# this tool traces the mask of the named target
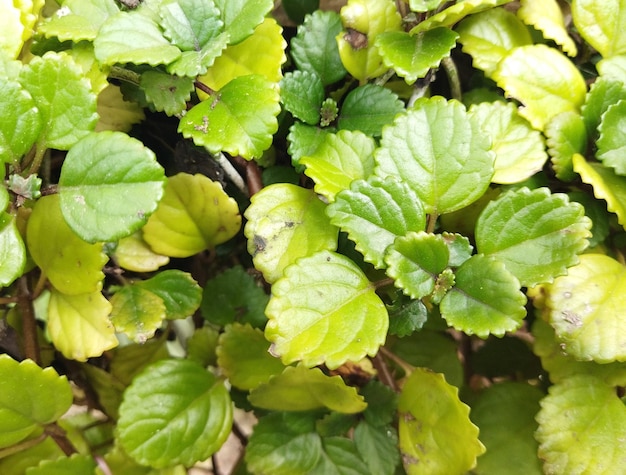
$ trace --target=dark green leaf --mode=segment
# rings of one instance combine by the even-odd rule
[[[362,420],[356,427],[354,433],[354,442],[359,453],[368,466],[370,474],[387,475],[394,475],[396,466],[400,463],[400,454],[398,448],[398,439],[397,434],[391,426],[375,427]]]
[[[22,88],[18,82],[6,79],[0,79],[0,160],[5,163],[12,164],[21,158],[33,145],[38,138],[42,128],[42,121],[38,110],[30,94]]]
[[[310,125],[315,125],[319,123],[320,117],[320,109],[325,94],[324,87],[320,79],[315,73],[308,71],[293,71],[285,74],[280,84],[281,101],[286,109],[295,117]]]
[[[582,116],[590,137],[595,137],[599,125],[603,114],[607,111],[608,107],[620,101],[626,99],[626,85],[622,82],[609,77],[599,76],[591,86],[585,100],[582,110]]]
[[[146,99],[151,102],[156,111],[162,111],[171,116],[181,113],[186,107],[186,102],[190,100],[192,93],[194,89],[193,78],[189,77],[180,77],[164,73],[154,70],[150,70],[142,74],[141,79],[141,87],[146,95]]]
[[[389,328],[389,333],[401,337],[407,336],[422,328],[428,317],[428,313],[427,309],[421,300],[415,300],[401,296],[394,300],[394,306],[388,306],[388,310],[390,323]]]
[[[547,124],[544,132],[549,153],[557,178],[564,181],[571,181],[576,178],[576,174],[573,169],[573,155],[576,153],[584,153],[587,146],[587,138],[588,134],[585,128],[585,124],[582,117],[577,112],[567,111],[557,115]]]
[[[171,320],[185,318],[192,315],[197,310],[200,305],[202,297],[202,290],[190,274],[176,269],[169,269],[161,272],[148,280],[136,282],[137,285],[155,294],[163,300],[166,310],[166,318]]]
[[[601,122],[598,129],[600,135],[596,143],[598,150],[596,156],[606,166],[612,167],[618,175],[622,176],[626,175],[626,161],[625,157],[626,149],[626,98],[608,107],[606,111],[602,116]]]
[[[381,136],[383,126],[391,123],[397,114],[399,114],[404,108],[403,102],[399,100],[397,95],[390,90],[374,84],[367,84],[358,87],[348,93],[343,102],[338,120],[338,127],[341,129],[354,130],[359,130],[368,135],[375,136]]]
[[[340,437],[329,437],[322,440],[323,448],[322,455],[318,463],[309,473],[311,475],[370,475],[371,473],[366,465],[361,458],[353,441],[349,439]]]

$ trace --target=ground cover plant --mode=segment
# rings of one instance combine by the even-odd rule
[[[626,2],[619,0],[462,0],[347,0],[342,8],[328,9],[316,1],[222,0],[5,0],[0,2],[0,151],[3,179],[0,189],[0,474],[184,474],[217,453],[232,432],[244,445],[233,474],[448,474],[619,473],[626,464],[626,267]],[[242,434],[234,408],[254,414],[256,421],[250,436]]]

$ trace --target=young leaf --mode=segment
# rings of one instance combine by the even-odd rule
[[[521,6],[517,12],[518,17],[527,24],[542,32],[544,38],[555,41],[570,57],[575,57],[577,53],[576,45],[566,30],[564,17],[561,8],[556,0],[521,0]]]
[[[16,224],[16,219],[12,216],[6,213],[0,213],[0,287],[7,287],[16,279],[22,275],[27,261],[26,251],[24,243]]]
[[[114,253],[114,257],[119,266],[125,269],[136,272],[149,272],[154,271],[169,263],[169,257],[158,254],[152,251],[143,238],[142,233],[138,232],[130,236],[121,239],[116,246]]]
[[[297,71],[286,73],[280,83],[280,87],[281,101],[286,109],[295,117],[310,125],[315,125],[319,123],[320,119],[320,108],[324,99],[325,93],[323,84],[317,75],[308,71]]]
[[[257,283],[254,278],[245,271],[241,266],[234,266],[207,282],[204,289],[201,306],[201,312],[203,317],[213,324],[221,326],[236,322],[249,323],[255,328],[263,327],[267,319],[264,313],[269,297]]]
[[[494,165],[495,171],[492,183],[508,184],[521,182],[530,177],[541,170],[547,158],[544,140],[541,134],[532,128],[526,120],[519,116],[515,104],[499,102],[483,103],[470,106],[469,113],[492,138],[492,150],[496,156]]]
[[[200,305],[202,297],[202,289],[190,274],[176,269],[169,269],[161,272],[149,279],[142,281],[138,281],[134,284],[153,293],[162,299],[165,305],[166,313],[166,318],[170,320],[177,319],[182,319],[192,315],[197,310]]]
[[[273,376],[278,375],[286,368],[279,360],[268,353],[269,343],[265,338],[262,331],[252,327],[248,324],[244,325],[237,323],[226,325],[224,332],[220,334],[217,350],[217,360],[219,367],[232,385],[239,389],[246,390],[251,390],[268,381]],[[288,410],[287,406],[281,406],[277,410]]]
[[[526,314],[525,306],[526,297],[520,290],[520,284],[517,278],[509,272],[503,263],[491,257],[480,254],[472,257],[463,263],[455,272],[455,285],[445,295],[440,305],[441,315],[453,327],[468,334],[475,334],[482,338],[486,338],[490,334],[502,336],[508,331],[514,331],[520,327]]]
[[[278,128],[277,116],[280,112],[279,95],[273,84],[261,75],[249,75],[235,78],[220,90],[188,111],[180,123],[178,130],[186,138],[192,138],[196,145],[203,146],[211,153],[227,152],[233,155],[240,155],[247,159],[258,158],[272,144],[272,137]]]
[[[59,181],[60,206],[64,217],[70,227],[86,242],[111,241],[130,235],[146,223],[148,217],[156,208],[163,194],[164,178],[163,168],[157,163],[154,153],[139,141],[120,132],[105,131],[88,135],[77,143],[68,153],[63,164]]]
[[[538,429],[535,435],[540,444],[538,454],[544,461],[544,472],[549,473],[609,473],[621,465],[626,455],[626,451],[622,442],[626,436],[626,410],[614,388],[591,375],[579,375],[567,379],[551,387],[548,396],[541,401],[541,409],[537,415]]]
[[[563,181],[571,181],[577,176],[573,169],[573,155],[576,153],[584,153],[587,143],[587,131],[583,119],[578,113],[571,111],[567,111],[559,114],[552,118],[545,128],[544,132],[549,153],[556,176]]]
[[[389,68],[394,69],[399,76],[404,78],[408,84],[413,84],[417,79],[425,77],[430,70],[437,68],[442,60],[450,56],[450,52],[455,45],[459,35],[448,28],[440,27],[413,35],[400,31],[393,31],[381,33],[376,39],[376,45],[385,65]]]
[[[19,79],[22,87],[30,93],[40,114],[42,126],[38,141],[39,147],[52,147],[63,150],[69,150],[78,140],[87,135],[93,130],[98,118],[96,111],[96,96],[91,90],[89,81],[85,79],[82,71],[68,54],[49,52],[42,57],[35,56],[29,63],[22,68]]]
[[[67,295],[52,288],[47,311],[47,331],[56,348],[67,358],[83,362],[92,357],[100,357],[105,351],[117,346],[118,342],[113,325],[109,319],[112,307],[108,300],[99,292],[83,293],[76,295]]]
[[[32,467],[26,470],[25,475],[83,475],[89,473],[94,473],[96,466],[94,458],[88,455],[74,454],[70,457],[60,458],[56,460],[51,460],[43,461],[36,467]]]
[[[220,11],[225,30],[229,34],[231,44],[236,44],[240,42],[251,35],[256,27],[263,22],[264,17],[271,11],[274,3],[270,0],[214,0],[215,4]]]
[[[192,175],[180,173],[168,178],[163,197],[143,229],[144,238],[154,252],[171,257],[187,257],[206,249],[210,249],[232,238],[240,230],[241,218],[236,202],[225,193],[220,184],[201,174]]]
[[[559,113],[567,111],[577,111],[584,101],[586,92],[586,85],[581,73],[571,61],[555,49],[541,44],[517,47],[501,60],[492,76],[507,95],[520,101],[525,106],[520,109],[520,114],[524,117],[538,130],[543,130],[548,122]]]
[[[541,463],[537,455],[538,444],[533,437],[537,426],[534,418],[539,409],[539,402],[544,395],[539,389],[526,383],[506,382],[491,386],[483,391],[472,406],[471,419],[480,429],[480,437],[486,448],[486,452],[478,458],[478,463],[474,473],[480,474],[497,473],[505,473],[513,475],[519,475],[542,474]]]
[[[400,454],[398,448],[397,434],[389,426],[375,427],[370,424],[366,421],[361,421],[356,427],[354,431],[354,441],[358,452],[369,468],[369,474],[388,475],[393,475],[397,466],[400,461]]]
[[[322,250],[336,250],[338,229],[331,225],[325,213],[325,204],[319,200],[313,191],[289,184],[276,184],[266,187],[252,197],[251,204],[245,212],[245,217],[248,221],[243,232],[248,240],[248,252],[252,255],[255,268],[261,271],[266,281],[272,283],[281,277],[285,268],[299,257],[307,256]]]
[[[450,27],[467,16],[475,14],[495,7],[510,2],[510,0],[466,0],[452,5],[438,13],[429,17],[424,21],[417,24],[409,33],[413,35],[418,33],[436,28],[441,26]]]
[[[608,107],[606,111],[602,116],[601,122],[598,129],[600,135],[596,143],[598,148],[596,156],[605,165],[613,168],[618,175],[626,175],[626,160],[623,158],[626,151],[626,100],[622,100]]]
[[[358,395],[355,388],[347,386],[340,376],[330,377],[322,373],[319,368],[308,369],[304,366],[286,367],[282,373],[272,377],[269,381],[258,386],[251,391],[248,398],[253,405],[260,408],[277,411],[307,411],[315,409],[324,408],[341,413],[349,414],[361,412],[367,407],[362,396]]]
[[[476,458],[484,452],[485,448],[478,438],[478,428],[469,420],[469,407],[459,400],[457,387],[449,385],[443,376],[423,368],[416,368],[405,382],[398,401],[399,423],[399,442],[404,467],[408,474],[413,475],[440,473],[464,473],[476,466]]]
[[[463,51],[471,56],[474,67],[484,71],[488,77],[492,76],[500,60],[516,47],[532,44],[532,39],[528,29],[515,14],[507,10],[498,8],[493,9],[469,16],[459,23],[455,28],[459,36],[459,40],[463,47]]]
[[[395,280],[395,285],[400,288],[408,295],[414,299],[420,299],[432,293],[435,289],[437,277],[447,266],[449,258],[448,248],[441,236],[423,232],[425,231],[415,232],[411,231],[404,236],[398,237],[387,250],[385,257],[385,261],[388,266],[387,274]]]
[[[330,437],[322,439],[323,451],[317,465],[309,472],[309,475],[326,475],[332,473],[348,473],[356,475],[370,475],[370,471],[361,458],[353,441],[344,437]]]
[[[356,361],[368,355],[374,355],[384,342],[388,327],[388,317],[384,305],[363,273],[353,262],[344,256],[327,251],[321,251],[307,257],[303,257],[286,269],[285,276],[272,285],[272,296],[266,310],[269,321],[265,330],[266,338],[273,343],[272,351],[281,357],[285,364],[300,360],[309,367],[324,363],[333,370],[349,360]]]
[[[143,343],[153,336],[155,332],[161,325],[166,316],[166,307],[162,298],[152,292],[137,285],[128,285],[123,287],[111,297],[111,302],[112,306],[110,318],[117,332],[124,333],[132,340],[139,343]]]
[[[66,223],[60,210],[60,199],[58,195],[50,195],[38,199],[29,219],[27,227],[27,246],[31,256],[35,262],[42,270],[56,289],[68,295],[74,295],[99,291],[102,287],[104,276],[102,269],[107,260],[107,256],[103,252],[103,243],[90,244],[79,238]]]
[[[355,131],[359,130],[368,135],[376,137],[380,136],[384,125],[391,123],[397,114],[403,111],[404,105],[392,91],[384,87],[369,83],[358,87],[349,92],[342,104],[340,113],[337,121],[339,129]]]
[[[456,101],[447,101],[439,96],[431,98],[418,100],[413,109],[397,117],[393,124],[384,128],[380,148],[375,152],[376,174],[381,177],[394,176],[406,182],[416,193],[422,202],[427,213],[443,214],[465,207],[479,198],[486,190],[492,178],[494,155],[489,151],[490,139],[468,115],[463,105]]]
[[[372,263],[378,268],[385,268],[384,253],[397,237],[406,235],[410,231],[423,231],[426,224],[426,217],[420,201],[413,190],[403,183],[392,178],[383,179],[373,176],[366,180],[354,180],[349,190],[344,190],[337,195],[335,201],[329,205],[326,211],[332,223],[348,233],[350,239],[356,243],[356,249],[363,254],[365,260]]]
[[[65,376],[59,376],[51,366],[43,369],[31,360],[18,362],[3,353],[0,357],[0,380],[2,380],[2,390],[0,394],[0,448],[8,447],[23,440],[36,430],[37,426],[52,423],[61,417],[70,407],[72,403],[72,394],[70,386]]]
[[[347,74],[341,60],[335,37],[340,33],[342,28],[340,15],[335,12],[317,10],[311,14],[305,17],[303,24],[298,27],[297,33],[291,42],[292,58],[299,69],[317,75],[325,86],[337,82]]]
[[[395,300],[393,306],[387,306],[389,317],[389,333],[401,337],[405,337],[422,328],[428,319],[428,311],[422,300],[414,300],[407,297],[401,297]]]
[[[315,181],[315,191],[325,197],[331,202],[335,200],[335,195],[341,191],[349,188],[352,181],[365,178],[372,173],[374,166],[373,156],[375,147],[375,143],[372,138],[359,131],[352,132],[348,130],[326,135],[324,140],[312,155],[302,157],[298,163],[307,167],[305,173]]]
[[[591,86],[585,100],[582,110],[582,116],[588,132],[589,136],[596,136],[598,126],[600,125],[603,115],[611,105],[616,104],[621,100],[626,100],[626,84],[620,80],[617,80],[609,77],[599,76]],[[578,152],[583,154],[583,151]]]
[[[149,366],[135,378],[124,394],[124,399],[119,409],[120,415],[117,428],[119,444],[136,462],[156,468],[160,468],[181,464],[190,466],[209,457],[221,447],[230,432],[232,423],[232,405],[228,392],[221,381],[196,363],[188,360],[167,359]]]
[[[563,351],[582,361],[593,360],[600,363],[608,363],[614,361],[626,361],[626,324],[620,316],[626,309],[625,305],[621,297],[622,289],[626,288],[626,271],[622,264],[608,256],[597,254],[581,255],[579,265],[569,269],[568,275],[557,278],[549,288],[546,306],[551,310],[549,316],[551,325],[555,328],[557,337],[562,344]]]
[[[181,77],[164,73],[154,70],[145,71],[141,76],[141,81],[140,85],[146,96],[146,99],[153,104],[155,110],[164,112],[170,116],[179,114],[186,109],[186,102],[190,100],[194,87],[194,81],[192,77]]]
[[[120,12],[109,17],[102,25],[94,41],[95,55],[100,64],[109,65],[120,63],[148,64],[152,66],[171,63],[181,56],[181,50],[169,42],[163,35],[156,22],[150,17],[139,12]]]
[[[584,209],[580,204],[568,201],[567,194],[553,194],[546,188],[531,190],[522,188],[508,192],[486,206],[476,224],[476,244],[478,252],[494,257],[505,264],[508,270],[520,280],[521,285],[530,287],[543,282],[551,282],[554,277],[567,273],[566,269],[578,262],[578,256],[588,245],[587,239],[590,235],[591,221],[584,214]]]
[[[61,41],[70,40],[77,43],[83,40],[93,41],[107,18],[119,12],[119,9],[114,0],[64,0],[62,9],[56,10],[55,14],[39,25],[37,31],[48,37],[56,36]]]
[[[604,57],[613,56],[626,53],[626,33],[623,27],[626,23],[626,7],[622,0],[609,0],[599,3],[589,0],[577,0],[572,3],[572,16],[576,29],[586,41]]]
[[[12,164],[16,162],[29,151],[39,136],[42,129],[42,123],[40,115],[30,94],[22,88],[17,81],[6,79],[0,79],[0,160],[5,163]]]

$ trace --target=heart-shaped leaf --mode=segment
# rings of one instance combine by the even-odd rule
[[[604,57],[614,56],[626,53],[626,33],[623,27],[626,23],[626,7],[622,0],[607,0],[600,4],[591,0],[577,0],[572,3],[572,16],[576,29],[586,41]]]
[[[527,24],[542,32],[544,38],[555,41],[570,57],[575,57],[577,53],[576,45],[566,30],[564,16],[560,6],[556,0],[522,0],[520,9],[516,12],[518,17]]]
[[[231,430],[233,409],[229,395],[222,381],[196,363],[188,360],[167,359],[149,366],[135,378],[124,394],[124,398],[119,410],[120,415],[117,427],[119,444],[139,464],[157,468],[169,467],[178,464],[189,466],[208,458],[222,446]]]
[[[60,205],[64,217],[71,228],[86,242],[111,241],[130,235],[146,223],[148,217],[155,209],[163,194],[164,180],[164,169],[157,163],[154,153],[143,145],[140,141],[120,132],[105,131],[100,133],[93,133],[80,140],[68,153],[64,162],[59,180]]]
[[[356,361],[368,355],[374,355],[384,342],[388,327],[388,316],[384,305],[363,273],[351,260],[341,255],[327,251],[320,251],[308,257],[302,258],[285,270],[285,276],[272,285],[272,296],[265,312],[269,320],[265,330],[266,338],[273,343],[272,351],[281,357],[285,364],[300,360],[309,368],[323,363],[333,370],[349,360]]]
[[[396,115],[403,111],[404,105],[391,90],[374,84],[365,84],[354,89],[348,93],[343,101],[338,119],[338,128],[346,130],[359,130],[368,135],[380,137],[383,126],[392,122]]]

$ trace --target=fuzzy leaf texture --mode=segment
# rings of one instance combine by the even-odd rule
[[[0,447],[7,447],[26,439],[38,426],[54,422],[68,410],[72,403],[72,394],[70,386],[65,376],[59,376],[55,370],[51,367],[43,369],[31,360],[25,360],[19,363],[4,353],[0,358],[0,377],[2,381],[3,389],[0,393]]]
[[[59,180],[59,190],[61,210],[69,226],[86,242],[111,241],[130,235],[144,225],[162,197],[165,178],[163,168],[157,163],[155,155],[138,140],[119,132],[92,133],[81,140],[68,152],[64,162]]]
[[[284,277],[272,285],[272,296],[266,310],[269,321],[265,330],[266,338],[273,343],[271,351],[280,357],[286,365],[299,360],[306,366],[311,367],[323,363],[331,369],[337,368],[348,360],[357,361],[367,355],[374,355],[384,342],[388,328],[388,316],[384,305],[363,273],[352,261],[342,255],[326,251],[322,251],[301,259],[286,269]]]
[[[394,176],[407,183],[416,193],[422,202],[427,213],[443,214],[465,207],[483,195],[491,180],[493,173],[494,156],[490,150],[490,139],[467,113],[464,106],[458,102],[437,96],[432,98],[418,100],[413,108],[396,118],[393,124],[384,128],[380,148],[375,152],[376,174],[381,177]]]
[[[598,2],[591,0],[574,0],[572,4],[572,17],[576,28],[583,38],[604,57],[608,57],[626,53],[626,5],[623,0],[610,0],[602,2]]]
[[[570,202],[565,194],[551,194],[547,187],[533,190],[523,188],[506,193],[487,205],[481,214],[476,225],[476,241],[477,251],[496,258],[505,264],[508,270],[519,279],[522,285],[531,287],[538,283],[551,282],[555,276],[565,274],[568,267],[575,265],[578,261],[577,255],[586,249],[592,223],[584,214],[584,208],[576,202]]]
[[[383,179],[373,176],[366,180],[354,180],[348,190],[344,190],[337,195],[335,201],[329,205],[326,211],[332,223],[348,233],[349,238],[356,243],[356,249],[363,254],[365,260],[380,268],[385,267],[384,256],[387,247],[391,245],[397,237],[403,236],[410,231],[424,231],[426,223],[426,216],[420,201],[413,190],[403,183],[392,178]]]
[[[469,407],[459,400],[457,388],[447,383],[442,375],[423,368],[416,368],[408,378],[403,387],[398,401],[399,429],[399,442],[404,468],[409,475],[422,475],[464,473],[476,466],[476,458],[486,450],[478,438],[478,428],[469,420]]]
[[[232,423],[232,405],[228,392],[221,381],[196,363],[188,360],[167,359],[149,366],[135,378],[124,394],[124,398],[119,410],[120,414],[117,428],[119,444],[137,463],[155,468],[162,468],[180,464],[190,466],[209,457],[221,447],[230,432]]]
[[[240,230],[241,218],[236,202],[224,192],[220,184],[201,174],[190,175],[183,172],[168,178],[163,197],[143,229],[144,238],[154,251],[160,254],[173,257],[187,257],[206,249],[211,249],[233,237]]]
[[[261,271],[266,281],[272,284],[281,277],[285,268],[299,258],[324,250],[335,250],[337,246],[338,229],[331,225],[325,213],[325,205],[312,190],[306,189],[290,184],[275,184],[264,188],[251,198],[251,204],[245,212],[245,217],[248,221],[243,232],[248,240],[248,252],[252,255],[255,268]]]

